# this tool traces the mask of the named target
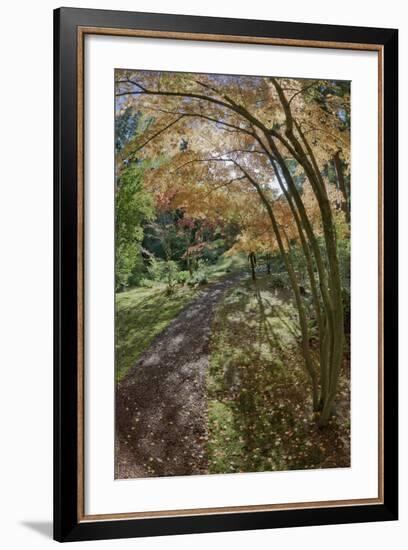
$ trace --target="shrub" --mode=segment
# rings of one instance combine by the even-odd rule
[[[178,267],[176,262],[172,260],[160,260],[152,257],[148,268],[148,272],[152,280],[162,282],[168,283],[170,285],[175,283],[176,278],[178,271]]]
[[[275,272],[270,275],[272,284],[273,287],[278,288],[285,288],[287,284],[286,275],[285,273],[281,272]]]
[[[153,281],[150,279],[145,278],[141,278],[139,282],[139,286],[147,288],[152,288],[154,285],[154,281]]]
[[[150,264],[147,270],[152,280],[156,281],[160,281],[163,279],[164,263],[163,261],[159,260],[154,257],[151,257],[150,262]]]
[[[191,286],[199,285],[203,285],[208,283],[208,278],[207,274],[200,271],[196,271],[193,275],[187,282],[188,285]]]
[[[210,269],[208,265],[204,260],[200,259],[197,264],[197,269],[188,281],[188,283],[190,286],[207,284],[209,280]]]
[[[164,277],[164,282],[166,282],[167,283],[169,288],[172,288],[175,284],[178,271],[178,267],[176,262],[171,260],[164,262],[164,267],[163,271]]]
[[[176,279],[177,279],[177,283],[182,284],[184,284],[189,280],[190,276],[189,272],[187,271],[178,271]]]

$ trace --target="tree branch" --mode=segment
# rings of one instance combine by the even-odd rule
[[[184,118],[184,115],[182,115],[164,127],[159,130],[149,138],[141,145],[135,149],[130,152],[128,156],[134,154],[140,150],[144,147],[150,142],[161,134],[168,130],[168,129],[176,124],[183,118]]]

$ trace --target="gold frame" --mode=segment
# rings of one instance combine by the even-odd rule
[[[77,363],[78,385],[77,402],[78,424],[77,458],[78,466],[77,493],[78,522],[188,516],[286,510],[384,504],[384,400],[383,389],[384,369],[383,344],[383,178],[383,46],[378,44],[362,44],[324,41],[287,39],[162,31],[78,26],[77,31],[77,195],[77,214],[78,218],[77,241],[78,250],[77,273],[78,295],[77,315],[78,327],[78,350]],[[378,259],[378,432],[378,497],[373,498],[276,504],[187,509],[89,515],[85,515],[84,442],[84,60],[84,46],[85,36],[94,34],[117,36],[198,41],[320,48],[373,51],[378,52]]]

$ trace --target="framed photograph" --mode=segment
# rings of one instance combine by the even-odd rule
[[[55,540],[66,541],[391,520],[397,520],[397,30],[63,8],[55,11],[54,67],[55,71],[55,311],[54,510]]]

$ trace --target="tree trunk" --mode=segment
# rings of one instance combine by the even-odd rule
[[[251,252],[248,257],[250,262],[252,279],[254,282],[256,279],[256,273],[255,269],[256,265],[256,257],[254,252]]]
[[[307,263],[314,305],[318,320],[319,332],[320,374],[321,393],[320,408],[322,408],[328,392],[328,384],[330,353],[334,336],[333,331],[334,324],[332,307],[324,264],[316,237],[299,193],[288,169],[273,140],[267,140],[275,157],[271,156],[264,144],[261,142],[262,147],[268,153],[280,187],[285,196],[293,214],[298,230]],[[319,316],[320,304],[314,275],[313,260],[310,254],[310,249],[313,253],[319,277],[319,286],[323,301],[323,309]],[[288,189],[284,186],[275,162],[276,160],[283,173]],[[306,236],[302,233],[304,229]]]
[[[190,256],[188,254],[187,259],[187,267],[189,272],[190,278],[193,275],[192,264]]]
[[[345,214],[347,223],[350,224],[350,200],[348,192],[346,187],[343,170],[342,163],[340,157],[340,153],[338,152],[334,155],[333,162],[334,166],[338,184],[340,190],[343,196],[342,209]]]
[[[302,349],[306,370],[310,378],[312,386],[313,411],[317,411],[319,407],[319,392],[318,379],[313,359],[310,352],[308,327],[306,314],[302,300],[292,261],[290,257],[286,252],[277,222],[271,206],[269,202],[258,183],[241,167],[241,169],[258,193],[271,221],[272,227],[278,244],[279,250],[284,262],[294,294],[299,317],[299,322],[301,330],[302,345]]]
[[[332,336],[330,340],[328,384],[327,395],[324,401],[321,416],[319,422],[322,426],[326,425],[332,411],[337,390],[338,382],[342,361],[344,335],[342,294],[335,227],[326,188],[315,157],[311,148],[299,125],[293,120],[289,104],[281,87],[275,79],[271,79],[276,89],[284,110],[286,119],[286,136],[291,144],[290,152],[294,154],[295,158],[302,166],[311,185],[319,205],[321,215],[329,269],[329,280],[330,298],[332,305]],[[294,125],[304,145],[304,148],[293,132]],[[279,136],[284,143],[284,139]]]

